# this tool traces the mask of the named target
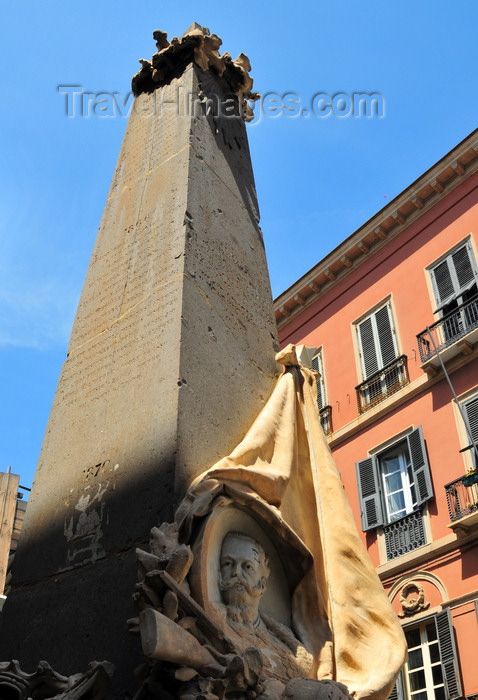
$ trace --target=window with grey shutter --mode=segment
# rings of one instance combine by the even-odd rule
[[[461,697],[461,691],[458,667],[458,662],[450,613],[447,609],[412,626],[408,626],[404,629],[408,650],[408,658],[403,671],[403,686],[407,700],[456,700]]]
[[[461,691],[454,635],[451,619],[450,611],[448,609],[436,614],[435,618],[441,661],[445,683],[446,693],[447,700],[451,700],[455,698],[461,697]]]
[[[463,406],[469,430],[474,446],[478,446],[478,397],[475,397],[464,403]],[[472,450],[474,460],[475,468],[478,468],[478,461],[476,449]]]
[[[387,303],[362,321],[357,326],[363,374],[366,379],[392,362],[396,359],[398,355],[390,304]]]
[[[380,477],[378,471],[378,463],[376,457],[372,456],[368,458],[356,463],[357,480],[359,489],[359,494],[361,513],[362,528],[364,532],[376,528],[384,523],[380,482]]]
[[[319,411],[326,405],[325,382],[324,377],[322,357],[321,350],[311,359],[311,368],[319,372],[320,376],[317,380],[316,384],[317,386],[317,402]]]
[[[385,450],[356,463],[356,470],[361,512],[362,528],[364,532],[382,525],[389,526],[399,520],[397,532],[406,531],[408,526],[404,518],[418,512],[420,506],[433,497],[433,490],[430,470],[421,426],[420,426]],[[414,547],[424,543],[424,538],[420,536],[415,543]],[[410,528],[414,524],[410,520]]]
[[[430,270],[437,306],[436,311],[441,311],[443,316],[459,304],[463,303],[477,291],[478,272],[471,242],[467,242],[448,255],[439,263]]]
[[[468,422],[472,438],[474,442],[478,442],[478,397],[476,397],[465,403],[465,409]]]
[[[429,500],[433,497],[433,491],[430,471],[421,426],[409,434],[407,438],[412,470],[412,474],[415,486],[416,502],[418,506]]]

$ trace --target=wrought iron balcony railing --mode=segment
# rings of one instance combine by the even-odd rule
[[[328,405],[319,410],[320,421],[322,428],[326,436],[331,435],[333,431],[332,420],[332,406]]]
[[[478,510],[478,470],[467,474],[451,482],[445,486],[448,509],[451,523]]]
[[[372,375],[356,387],[357,400],[359,413],[363,412],[379,403],[409,383],[409,378],[406,355],[402,355],[377,372]]]
[[[430,326],[429,329],[438,350],[444,349],[463,337],[478,326],[478,295],[477,295],[440,319]],[[418,344],[421,361],[423,363],[429,359],[435,352],[427,329],[417,335]]]
[[[426,544],[426,537],[422,514],[421,510],[417,510],[384,527],[387,561],[403,555]]]

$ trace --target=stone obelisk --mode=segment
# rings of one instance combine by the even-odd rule
[[[277,367],[274,361],[276,335],[270,290],[242,105],[251,88],[246,57],[219,56],[220,39],[196,25],[181,38],[169,43],[162,32],[155,33],[158,50],[151,62],[145,61],[134,81],[135,99],[85,282],[45,436],[23,532],[14,567],[12,592],[7,599],[0,626],[0,659],[18,658],[25,671],[32,671],[42,658],[64,675],[85,670],[90,660],[109,660],[116,666],[113,698],[130,698],[136,689],[132,671],[142,661],[139,640],[126,632],[126,619],[134,614],[131,599],[136,577],[135,548],[147,539],[150,527],[173,517],[173,510],[193,478],[235,447],[269,396]]]

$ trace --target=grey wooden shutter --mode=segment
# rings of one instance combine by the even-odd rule
[[[314,357],[312,359],[311,364],[312,368],[320,373],[321,377],[317,380],[316,384],[317,388],[317,402],[319,411],[324,407],[325,403],[323,372],[320,354],[319,353]]]
[[[468,422],[468,424],[471,434],[474,443],[478,443],[478,396],[464,404],[465,411]]]
[[[420,505],[433,497],[433,490],[430,471],[421,426],[408,434],[407,439],[413,474],[416,489],[417,505]]]
[[[469,430],[471,434],[473,445],[478,446],[478,397],[477,397],[463,404],[463,408],[464,408]],[[475,447],[472,451],[475,467],[476,470],[478,467],[478,462],[477,451]]]
[[[358,330],[360,345],[364,378],[367,379],[381,369],[392,362],[397,356],[397,349],[394,332],[390,305],[387,303],[375,312],[358,324]]]
[[[400,672],[395,684],[387,700],[406,700],[405,692],[404,691],[403,676],[402,672]]]
[[[466,245],[460,248],[452,254],[452,258],[454,269],[459,287],[459,290],[463,290],[469,287],[475,280],[475,275],[473,263],[474,262],[470,244],[469,241]]]
[[[434,288],[437,304],[441,307],[449,303],[462,292],[470,288],[473,284],[477,282],[477,267],[470,241],[469,241],[448,256],[431,270],[431,276]]]
[[[362,357],[363,367],[365,378],[367,378],[379,370],[379,365],[372,323],[372,318],[369,317],[361,322],[358,326]]]
[[[391,363],[397,356],[391,320],[391,310],[388,304],[375,312],[375,317],[377,328],[382,364],[383,367]]]
[[[437,303],[440,306],[452,300],[455,295],[455,291],[448,263],[448,259],[446,259],[431,270],[431,275]]]
[[[436,614],[435,619],[442,666],[445,683],[445,687],[447,700],[460,697],[461,693],[456,650],[454,638],[454,633],[451,621],[450,609],[446,609],[441,612]]]
[[[380,477],[378,471],[378,462],[376,457],[373,456],[356,463],[356,468],[360,502],[362,527],[364,532],[375,528],[383,524],[384,520],[380,484]]]

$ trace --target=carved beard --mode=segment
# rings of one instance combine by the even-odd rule
[[[256,586],[251,586],[247,581],[235,578],[227,582],[224,581],[221,575],[219,577],[219,588],[223,595],[224,602],[226,603],[228,621],[251,626],[255,621],[253,618],[255,611],[250,604],[250,600],[251,596],[255,598],[260,597],[263,589],[262,582],[260,580]]]

